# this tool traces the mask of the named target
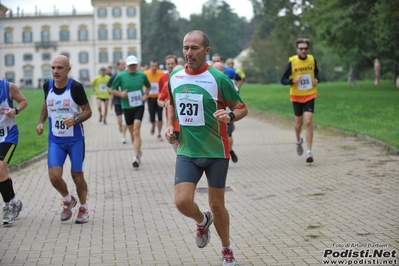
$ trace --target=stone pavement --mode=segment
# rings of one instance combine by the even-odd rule
[[[236,123],[235,140],[235,150],[239,158],[238,164],[231,163],[227,183],[226,202],[231,222],[231,240],[238,265],[333,265],[332,257],[322,258],[325,250],[332,252],[339,260],[346,244],[353,251],[370,250],[367,255],[380,250],[392,251],[399,247],[399,156],[386,154],[385,150],[367,140],[359,140],[354,137],[316,129],[313,148],[315,159],[313,164],[305,164],[305,155],[298,157],[295,150],[293,126],[254,114]],[[115,116],[108,116],[108,126],[98,122],[99,114],[92,100],[93,117],[85,123],[86,135],[86,146],[85,175],[88,183],[90,220],[86,225],[74,224],[78,206],[72,219],[66,222],[60,222],[61,197],[49,183],[45,158],[25,168],[11,173],[18,196],[25,204],[19,220],[9,227],[0,227],[0,265],[210,265],[221,265],[220,241],[213,226],[211,243],[203,249],[196,248],[194,233],[194,222],[180,214],[174,206],[173,195],[173,180],[175,156],[173,149],[166,141],[160,142],[150,134],[147,110],[143,121],[142,134],[142,163],[137,171],[132,168],[132,143],[121,144]],[[202,209],[207,209],[206,178],[200,180],[196,200]],[[76,195],[75,188],[69,174],[70,165],[68,159],[64,169],[64,176],[71,191]],[[393,265],[396,254],[389,253],[385,258],[378,261]],[[23,152],[23,147],[19,147],[16,152]],[[348,261],[361,266],[359,261]],[[375,261],[366,265],[376,265]]]

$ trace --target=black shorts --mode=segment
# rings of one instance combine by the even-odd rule
[[[106,102],[110,100],[108,99],[96,98],[98,99],[96,100],[100,100],[104,102]]]
[[[134,120],[138,120],[142,121],[144,113],[144,106],[145,105],[130,109],[123,109],[123,113],[125,118],[125,122],[128,127],[134,123]]]
[[[205,170],[205,172],[209,186],[215,188],[224,188],[226,184],[227,172],[228,172],[229,160],[224,158],[191,158],[186,156],[178,155],[176,160],[175,181],[175,185],[184,182],[188,182],[196,184],[199,182]]]
[[[122,115],[122,109],[120,104],[114,104],[114,109],[117,116]]]
[[[16,145],[11,143],[5,142],[1,143],[0,144],[0,161],[6,162],[8,165],[11,160],[11,159],[16,148]]]
[[[232,137],[232,133],[234,130],[235,129],[234,122],[231,122],[227,124],[227,129],[228,137]]]
[[[147,100],[148,104],[148,108],[150,116],[150,120],[151,122],[155,122],[155,116],[157,113],[158,121],[162,121],[163,112],[163,108],[159,106],[157,102],[157,98],[150,98]]]
[[[304,112],[309,112],[314,113],[315,98],[305,103],[293,102],[293,107],[295,116],[302,116]]]

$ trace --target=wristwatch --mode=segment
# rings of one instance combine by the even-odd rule
[[[18,113],[19,115],[20,109],[19,107],[14,107],[16,116]]]
[[[80,121],[77,115],[76,117],[75,115],[74,119],[75,123],[79,123]]]
[[[233,120],[235,119],[235,116],[233,112],[229,112],[228,114],[230,117],[230,123],[234,121]]]

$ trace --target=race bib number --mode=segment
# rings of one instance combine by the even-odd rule
[[[140,91],[131,91],[133,92],[128,92],[128,96],[129,106],[133,107],[137,107],[142,105],[143,104],[142,99],[142,95]]]
[[[309,74],[304,74],[306,75],[302,75],[302,80],[298,85],[298,89],[301,90],[307,90],[312,89],[313,86],[312,83],[311,75]]]
[[[100,91],[100,92],[104,92],[102,93],[107,92],[107,88],[106,84],[101,84],[99,85]]]
[[[159,92],[159,84],[157,83],[151,83],[151,89],[149,94],[158,94]]]
[[[4,127],[0,127],[0,142],[4,142],[7,136],[7,131]]]
[[[203,101],[203,94],[191,94],[183,93],[185,94],[177,93],[176,96],[176,107],[178,112],[178,116],[180,125],[189,126],[204,126],[205,124],[204,114]]]
[[[69,128],[64,124],[63,119],[62,117],[58,117],[53,119],[52,120],[52,132],[54,136],[61,137],[71,137],[74,135],[73,128],[74,127]]]

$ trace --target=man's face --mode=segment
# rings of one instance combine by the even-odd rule
[[[173,71],[174,67],[177,65],[175,59],[176,58],[169,58],[165,60],[165,64],[166,68],[169,73]]]
[[[121,71],[125,70],[126,69],[126,65],[125,61],[120,61],[118,65],[118,70]]]
[[[155,73],[157,71],[158,67],[158,62],[151,62],[150,64],[150,68],[153,73]]]
[[[223,63],[223,62],[220,56],[216,55],[215,55],[213,56],[212,57],[212,62],[214,63],[219,62]]]
[[[206,62],[206,55],[210,52],[210,47],[204,47],[203,44],[202,34],[191,33],[186,35],[183,41],[183,52],[186,62],[187,66],[191,72],[196,72],[200,70],[205,66]]]
[[[134,74],[132,73],[136,73],[138,66],[138,64],[130,64],[132,65],[128,65],[128,72]]]
[[[232,60],[227,60],[226,63],[227,66],[231,68],[234,68],[234,61]]]
[[[305,59],[307,56],[308,52],[308,48],[309,48],[307,43],[299,43],[297,46],[297,53],[300,58]]]
[[[51,69],[52,67],[52,75],[54,80],[59,82],[60,81],[67,79],[68,79],[68,74],[71,68],[68,66],[67,65],[66,59],[65,59],[61,57],[57,57],[53,60],[52,64]]]

